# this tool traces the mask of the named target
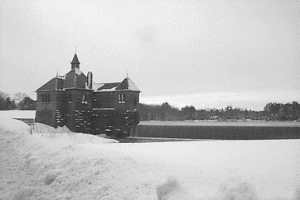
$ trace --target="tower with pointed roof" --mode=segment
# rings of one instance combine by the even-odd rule
[[[69,129],[75,132],[89,132],[91,128],[91,124],[89,123],[91,115],[92,109],[92,95],[93,91],[87,87],[87,77],[84,73],[80,71],[80,63],[76,52],[71,62],[71,70],[65,75],[64,86],[65,93],[66,97],[65,110],[65,123]]]
[[[80,63],[76,53],[75,54],[71,62],[71,70],[75,70],[73,69],[78,68],[79,70],[80,66],[79,67]]]
[[[96,83],[92,81],[93,74],[89,72],[87,77],[80,69],[80,63],[76,52],[71,62],[71,70],[63,76],[58,76],[58,74],[52,79],[36,90],[37,96],[36,122],[47,124],[54,127],[66,125],[71,131],[98,134],[103,132],[103,131],[113,127],[117,130],[126,129],[128,134],[128,129],[137,125],[139,121],[138,116],[139,95],[140,91],[128,76],[121,82],[103,83]]]

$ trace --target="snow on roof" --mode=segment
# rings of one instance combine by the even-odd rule
[[[112,87],[114,88],[106,89],[101,89],[101,91],[115,91],[116,89],[116,87]]]
[[[63,76],[58,76],[58,75],[36,90],[39,91],[52,91],[61,90],[69,88],[83,88],[88,89],[86,81],[86,77],[82,71],[78,68],[74,67],[68,73]],[[97,83],[93,82],[92,85],[92,90],[101,92],[108,91],[116,91],[120,90],[135,91],[140,92],[140,91],[136,85],[127,77],[122,82],[102,83]],[[71,63],[74,64],[79,63],[79,61],[77,55],[75,54],[73,59]]]
[[[93,91],[97,91],[98,89],[104,85],[105,84],[101,83],[92,82],[92,89]],[[86,85],[86,89],[90,89],[87,87]]]
[[[140,91],[137,87],[129,78],[125,78],[122,82],[108,83],[103,83],[103,85],[97,89],[99,90],[97,91],[116,91],[121,90],[136,91],[140,92]]]
[[[56,77],[59,79],[63,79],[64,80],[66,75],[57,75]]]
[[[112,91],[116,90],[116,88],[120,83],[121,82],[116,82],[114,83],[103,83],[103,85],[97,89],[99,90],[97,91]]]
[[[117,90],[126,90],[135,91],[139,91],[140,93],[140,91],[137,87],[132,81],[132,80],[127,77],[127,78],[124,79],[121,83],[116,89]]]

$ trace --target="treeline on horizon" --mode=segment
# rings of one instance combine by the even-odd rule
[[[14,110],[18,109],[19,110],[35,110],[36,106],[36,102],[29,97],[24,93],[19,92],[13,95],[15,96],[11,98],[8,94],[1,92],[0,93],[0,110]]]
[[[228,106],[223,109],[197,109],[193,106],[186,106],[180,109],[172,106],[167,102],[166,102],[161,105],[150,105],[139,103],[139,113],[141,121],[157,120],[162,121],[173,121],[196,120],[216,120],[220,121],[241,120],[260,120],[283,121],[300,121],[300,104],[294,100],[292,103],[269,103],[265,106],[263,111],[259,111],[237,108],[233,108],[232,106]],[[33,100],[24,93],[19,92],[15,94],[12,98],[7,94],[0,92],[0,110],[36,110],[36,101]]]
[[[292,103],[273,103],[273,102],[266,104],[263,111],[257,111],[245,109],[237,108],[233,108],[232,106],[228,106],[224,109],[197,109],[193,106],[186,106],[180,109],[173,107],[166,102],[161,105],[152,105],[140,104],[139,107],[140,120],[143,121],[155,120],[164,121],[172,121],[195,120],[211,120],[224,121],[247,120],[255,120],[278,121],[300,121],[300,104],[294,100]]]

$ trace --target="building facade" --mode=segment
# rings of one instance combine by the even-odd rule
[[[71,63],[71,69],[65,76],[58,76],[58,75],[36,90],[37,96],[36,117],[34,121],[56,127],[66,125],[71,131],[98,134],[108,131],[131,132],[131,129],[139,123],[138,114],[139,95],[140,91],[132,81],[127,76],[122,82],[106,83],[97,83],[93,82],[93,75],[90,71],[86,76],[80,69],[80,63],[76,53]]]

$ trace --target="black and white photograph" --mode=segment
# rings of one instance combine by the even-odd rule
[[[0,200],[135,200],[300,200],[300,0],[0,0]]]

